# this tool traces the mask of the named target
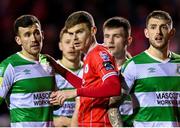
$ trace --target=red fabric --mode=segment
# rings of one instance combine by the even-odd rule
[[[120,94],[120,87],[121,89],[119,79],[115,76],[111,76],[107,78],[101,86],[92,88],[78,88],[77,91],[78,96],[92,97],[96,98],[115,96],[119,96]]]
[[[64,79],[69,80],[67,81],[71,83],[71,85],[72,85],[76,88],[81,88],[82,84],[82,79],[80,78],[76,75],[71,72],[67,71],[66,76],[66,78]]]
[[[78,122],[79,126],[90,127],[110,127],[111,125],[109,121],[107,113],[109,102],[109,98],[105,98],[103,97],[109,96],[120,95],[120,85],[114,60],[113,58],[105,47],[101,45],[98,45],[93,49],[86,55],[84,60],[83,75],[83,81],[82,88],[77,88],[77,93],[81,96],[80,99],[80,105],[78,117]],[[113,68],[109,68],[104,66],[104,62],[108,62],[112,63]],[[87,96],[96,97],[96,98],[83,97],[83,96]]]

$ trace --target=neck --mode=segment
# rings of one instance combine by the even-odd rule
[[[155,48],[151,46],[150,46],[148,50],[147,51],[148,53],[157,58],[163,60],[167,59],[169,54],[168,48],[165,48],[161,50]]]
[[[117,66],[119,70],[120,68],[125,61],[126,61],[126,57],[124,56],[120,58],[115,57],[115,61],[117,65]]]
[[[39,59],[39,54],[35,55],[28,54],[27,52],[23,51],[20,52],[20,53],[27,58],[31,60],[38,61]]]
[[[93,35],[91,39],[90,37],[89,44],[85,49],[84,53],[86,54],[90,51],[95,47],[97,43],[95,37]]]
[[[58,60],[62,65],[71,70],[77,70],[81,67],[80,58],[75,60],[76,61],[71,61],[65,58],[60,59],[62,60]]]

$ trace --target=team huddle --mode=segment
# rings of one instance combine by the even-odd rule
[[[58,60],[46,54],[41,54],[44,36],[42,30],[40,21],[34,15],[23,15],[17,18],[14,23],[15,41],[21,47],[20,51],[8,57],[0,63],[0,105],[5,99],[10,112],[11,127],[105,127],[180,127],[180,56],[169,50],[169,44],[175,33],[175,28],[173,28],[173,22],[171,17],[166,11],[157,10],[150,12],[146,19],[146,26],[144,30],[144,34],[149,43],[149,47],[141,53],[132,57],[126,48],[131,45],[133,39],[131,35],[131,26],[128,20],[122,17],[113,17],[106,20],[103,25],[104,44],[98,44],[95,37],[97,30],[92,15],[84,11],[78,11],[71,14],[65,22],[64,26],[61,30],[59,36],[59,48],[62,53]]]

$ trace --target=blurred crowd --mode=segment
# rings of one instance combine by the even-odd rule
[[[75,11],[82,10],[88,11],[89,13],[93,15],[98,31],[96,36],[99,43],[102,43],[103,36],[102,31],[102,26],[104,21],[108,18],[115,16],[121,16],[128,19],[132,26],[132,30],[133,42],[129,49],[129,51],[133,56],[141,52],[147,48],[148,44],[146,39],[144,35],[145,19],[148,13],[154,10],[160,9],[169,12],[173,19],[174,25],[176,29],[176,34],[171,43],[170,48],[173,52],[180,53],[180,30],[179,32],[180,24],[180,0],[145,0],[143,1],[137,0],[79,0],[0,0],[0,24],[1,38],[0,57],[0,61],[1,61],[10,55],[18,51],[19,47],[16,43],[14,39],[13,24],[16,18],[23,14],[32,14],[38,17],[41,22],[42,26],[45,36],[42,52],[49,54],[57,59],[60,53],[58,49],[59,32],[64,25],[64,23],[68,15]],[[5,105],[0,106],[0,117],[4,116],[7,110]],[[0,118],[1,123],[3,119],[4,118]]]

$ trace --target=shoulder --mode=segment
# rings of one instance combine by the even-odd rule
[[[174,62],[178,62],[179,64],[180,60],[180,55],[173,52],[171,52],[171,61]]]
[[[147,61],[147,56],[145,52],[143,52],[129,59],[124,63],[122,67],[125,68],[126,67],[131,63],[137,64],[144,63],[145,63],[146,59]]]
[[[15,65],[16,61],[19,60],[19,56],[16,54],[18,53],[14,54],[8,57],[4,60],[2,61],[0,65],[2,66],[3,65],[4,66],[10,64]]]
[[[141,52],[141,53],[135,56],[134,56],[126,61],[122,66],[121,68],[121,72],[125,72],[123,71],[128,68],[129,70],[133,70],[132,69],[134,70],[134,68],[137,66],[135,65],[149,63],[151,61],[149,56],[144,52]]]
[[[107,48],[107,47],[104,46],[100,44],[99,44],[94,48],[94,52],[95,52],[97,56],[99,56],[104,59],[108,56],[111,57],[112,57],[110,53]]]
[[[10,56],[4,60],[0,63],[0,76],[2,76],[7,69],[8,66],[11,65],[11,67],[16,64],[16,61],[19,60],[18,55],[16,54],[14,54]]]
[[[93,50],[95,51],[93,52],[103,53],[101,52],[105,53],[110,54],[110,51],[109,53],[108,48],[101,44],[98,44]]]
[[[47,63],[48,61],[48,57],[44,54],[39,54],[39,61],[42,63]]]

